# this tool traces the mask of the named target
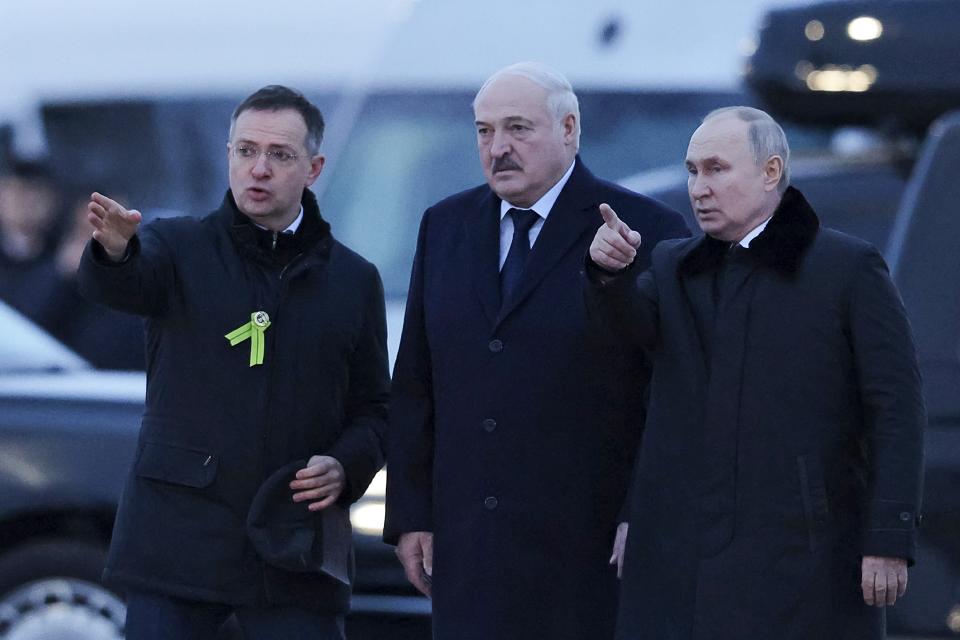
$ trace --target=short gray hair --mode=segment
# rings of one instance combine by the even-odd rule
[[[710,112],[702,119],[704,123],[715,117],[728,114],[732,115],[749,124],[749,141],[758,166],[764,164],[771,156],[779,156],[783,162],[782,174],[778,186],[778,191],[782,195],[790,184],[790,171],[789,167],[790,151],[786,136],[781,126],[766,112],[752,107],[742,106],[732,106],[717,109]]]
[[[547,110],[555,116],[558,126],[568,114],[573,114],[575,118],[575,135],[574,146],[578,150],[581,128],[579,102],[571,84],[563,74],[554,68],[539,62],[521,62],[510,65],[499,70],[489,77],[483,84],[474,98],[473,107],[488,87],[497,80],[505,76],[517,76],[525,78],[543,88],[547,91]]]

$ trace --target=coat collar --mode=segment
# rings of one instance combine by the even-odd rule
[[[231,237],[241,251],[255,260],[269,264],[273,263],[273,257],[262,247],[258,237],[263,231],[257,228],[238,208],[229,189],[225,195],[217,214],[221,223],[226,226]],[[329,254],[333,239],[329,224],[322,218],[315,195],[310,190],[304,189],[301,201],[303,207],[304,217],[294,237],[294,242],[302,253],[312,253],[324,258]]]
[[[585,232],[602,224],[598,211],[597,180],[577,156],[573,171],[553,207],[533,247],[517,290],[505,301],[500,301],[498,260],[499,254],[500,199],[489,189],[483,191],[473,215],[464,217],[467,238],[473,254],[473,264],[478,265],[473,271],[474,285],[486,314],[492,325],[497,326],[530,295],[539,283]],[[588,215],[591,208],[595,215]]]
[[[820,226],[818,217],[800,191],[792,187],[788,187],[765,230],[750,243],[750,254],[758,263],[787,275],[795,273],[806,250],[815,238]],[[705,235],[698,241],[693,243],[690,250],[680,259],[678,272],[681,277],[691,277],[716,268],[722,260],[730,244]]]

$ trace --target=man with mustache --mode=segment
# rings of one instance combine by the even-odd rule
[[[576,96],[562,74],[541,64],[522,63],[499,70],[480,89],[473,104],[479,153],[487,184],[452,196],[427,210],[422,219],[398,358],[395,366],[388,450],[386,541],[395,544],[409,580],[433,600],[434,639],[443,640],[612,639],[618,572],[608,564],[644,412],[644,383],[649,369],[642,352],[591,339],[578,279],[602,202],[614,204],[649,243],[636,256],[644,264],[655,241],[689,234],[680,215],[656,202],[594,177],[579,157],[580,114]]]
[[[91,300],[145,317],[147,337],[147,395],[136,458],[119,507],[104,577],[128,593],[127,640],[208,640],[234,612],[247,640],[344,640],[343,617],[349,607],[352,558],[347,508],[362,495],[383,462],[381,439],[385,427],[388,378],[383,290],[376,268],[335,240],[310,188],[324,167],[322,114],[301,93],[274,84],[249,95],[234,111],[227,144],[229,187],[219,208],[205,217],[164,219],[140,227],[141,214],[97,193],[88,206],[94,237],[85,250],[79,272],[81,291]]]
[[[766,113],[749,107],[731,107],[710,113],[691,137],[686,157],[689,197],[704,237],[662,243],[653,250],[652,265],[638,264],[633,256],[646,243],[612,207],[602,206],[604,219],[589,250],[586,292],[596,332],[613,337],[624,348],[643,347],[654,355],[649,411],[634,478],[617,635],[620,640],[662,639],[683,640],[803,639],[878,640],[884,637],[884,609],[904,594],[915,553],[921,488],[925,412],[915,352],[904,308],[880,254],[865,242],[823,227],[802,193],[789,185],[789,148],[782,128]]]

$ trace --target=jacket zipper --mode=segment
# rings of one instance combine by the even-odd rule
[[[277,295],[275,308],[272,309],[271,322],[278,327],[274,333],[272,347],[269,352],[273,355],[268,362],[268,368],[266,372],[265,397],[263,408],[263,431],[261,447],[261,476],[266,477],[265,463],[264,459],[268,453],[268,446],[271,429],[269,420],[272,415],[271,398],[275,360],[277,351],[279,326],[278,322],[280,309],[283,305],[287,281],[283,279],[289,267],[300,260],[304,253],[299,253],[281,269],[279,276],[280,288]],[[270,589],[269,581],[266,574],[264,561],[258,558],[261,569],[262,591],[269,603],[273,595]],[[276,245],[277,232],[273,232],[273,245]]]

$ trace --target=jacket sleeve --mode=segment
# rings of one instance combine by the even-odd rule
[[[915,558],[917,532],[922,488],[923,430],[926,420],[920,375],[912,336],[904,307],[879,253],[872,247],[859,263],[849,300],[850,335],[856,366],[866,425],[865,438],[869,489],[863,531],[862,554],[905,558],[912,564]]]
[[[340,461],[346,475],[346,488],[338,501],[346,507],[361,498],[384,461],[384,444],[390,383],[387,351],[385,302],[382,282],[376,269],[371,265],[361,334],[349,361],[349,383],[346,401],[346,422],[342,433],[326,453]]]
[[[129,242],[126,256],[119,262],[114,262],[109,259],[100,243],[91,239],[84,251],[78,270],[78,284],[81,293],[87,300],[122,311],[144,316],[159,317],[166,311],[168,297],[168,290],[175,280],[173,254],[153,224],[142,226],[139,232]]]
[[[384,541],[395,545],[402,533],[413,531],[433,531],[433,516],[434,409],[431,359],[425,326],[424,301],[424,279],[426,244],[429,210],[424,214],[421,224],[411,278],[400,345],[394,371],[388,442],[388,473]]]
[[[639,347],[650,349],[657,341],[659,329],[659,310],[657,284],[654,266],[639,273],[640,269],[634,264],[619,273],[612,274],[598,267],[587,253],[582,280],[584,298],[590,331],[631,348]]]
[[[651,242],[655,245],[664,240],[689,237],[691,235],[688,227],[682,215],[672,210],[664,208],[656,219],[658,223],[657,229],[652,238],[645,236],[644,241]],[[617,516],[617,522],[622,523],[629,522],[636,472],[636,454],[633,462],[626,495]],[[592,275],[589,268],[597,269],[588,256],[585,272],[587,276],[598,276],[595,271]],[[644,408],[649,404],[649,385],[646,385],[642,390]],[[649,267],[649,258],[644,266]],[[644,366],[649,366],[648,362],[644,360]],[[641,428],[644,421],[641,419]],[[656,295],[655,289],[652,295]]]

